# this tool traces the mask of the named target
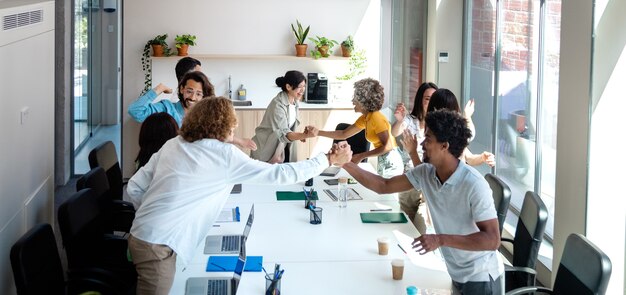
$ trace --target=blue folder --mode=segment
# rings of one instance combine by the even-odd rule
[[[206,272],[230,272],[234,271],[239,256],[210,256],[207,263]],[[260,272],[262,269],[262,256],[247,256],[244,271],[251,272]]]

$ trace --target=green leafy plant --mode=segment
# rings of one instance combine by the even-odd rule
[[[158,35],[154,38],[148,41],[147,42],[144,47],[142,56],[141,61],[142,65],[142,69],[145,77],[144,82],[144,88],[142,92],[142,95],[149,91],[151,88],[152,80],[151,76],[152,68],[150,60],[150,53],[151,45],[155,44],[156,45],[162,45],[164,49],[164,56],[170,56],[171,54],[170,49],[166,41],[168,34],[164,34],[162,35]]]
[[[353,38],[350,34],[344,41],[342,41],[341,45],[347,49],[347,50],[352,51],[354,48],[354,43]]]
[[[353,50],[352,54],[348,60],[349,68],[348,72],[341,76],[337,76],[336,78],[343,81],[350,80],[357,76],[358,76],[364,73],[367,66],[367,59],[365,54],[365,50]]]
[[[185,34],[180,36],[178,34],[175,38],[176,47],[180,49],[183,44],[186,44],[190,46],[195,46],[196,44],[195,39],[196,41],[196,36],[194,35]]]
[[[303,45],[309,32],[310,26],[309,26],[305,29],[304,30],[301,24],[298,20],[296,20],[297,24],[297,31],[293,24],[291,24],[291,27],[294,34],[297,40],[297,45]]]
[[[312,50],[311,52],[311,56],[316,59],[320,57],[327,57],[329,56],[331,51],[334,46],[338,45],[338,42],[334,40],[323,37],[317,36],[314,38],[309,38],[315,45],[317,50]]]

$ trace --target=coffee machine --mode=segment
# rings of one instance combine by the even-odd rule
[[[306,102],[309,103],[325,104],[328,103],[328,80],[327,76],[323,73],[307,73],[307,91]]]

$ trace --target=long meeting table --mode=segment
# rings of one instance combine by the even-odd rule
[[[452,287],[451,280],[445,269],[445,265],[438,251],[420,255],[411,250],[410,243],[420,234],[410,221],[406,223],[373,224],[361,222],[360,214],[375,209],[390,209],[394,212],[400,212],[397,194],[379,195],[359,184],[350,184],[364,200],[349,200],[346,208],[342,208],[322,191],[326,189],[336,189],[337,185],[329,186],[322,180],[347,175],[343,169],[338,176],[332,177],[319,176],[314,179],[314,187],[318,194],[317,207],[323,207],[322,224],[315,225],[309,224],[309,210],[304,208],[304,201],[276,201],[276,191],[302,191],[304,183],[282,186],[270,185],[242,185],[242,193],[230,195],[226,207],[240,207],[241,222],[220,223],[211,229],[210,235],[241,234],[253,203],[255,210],[254,222],[246,244],[247,256],[263,256],[263,268],[270,270],[278,262],[285,271],[281,283],[281,294],[406,294],[406,287],[411,285],[431,291],[423,294],[449,294]],[[200,245],[192,261],[186,265],[178,265],[170,294],[185,294],[186,279],[193,277],[215,277],[232,276],[233,272],[205,272],[209,255],[203,253],[204,245]],[[243,272],[237,294],[265,294],[264,272]],[[391,260],[396,258],[405,259],[404,276],[403,280],[392,280]],[[377,241],[378,237],[388,237],[390,241],[388,255],[378,255]]]

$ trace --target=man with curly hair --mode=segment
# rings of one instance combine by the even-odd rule
[[[234,130],[237,126],[237,118],[230,100],[220,97],[200,100],[185,116],[180,135],[166,142],[163,146],[129,181],[127,191],[131,201],[137,209],[128,240],[130,252],[138,274],[137,294],[168,294],[172,284],[178,258],[184,266],[189,262],[197,248],[208,233],[227,200],[233,185],[238,183],[283,185],[301,182],[318,175],[331,164],[341,165],[350,161],[352,153],[348,144],[344,142],[338,143],[328,155],[322,153],[306,161],[274,165],[252,159],[232,144]]]
[[[378,193],[389,193],[405,191],[412,188],[422,190],[428,204],[436,234],[425,234],[413,240],[413,247],[420,255],[440,248],[455,288],[462,294],[504,294],[503,263],[497,252],[500,242],[499,226],[490,188],[486,181],[479,172],[459,159],[471,136],[466,120],[459,113],[447,110],[437,110],[426,115],[425,139],[422,144],[424,164],[419,165],[405,174],[388,179],[368,172],[351,163],[343,165],[344,169],[359,182],[368,188]]]
[[[342,130],[328,131],[318,130],[312,127],[307,128],[312,132],[318,132],[318,135],[335,139],[346,139],[356,134],[365,129],[366,138],[375,148],[372,150],[353,155],[352,162],[357,163],[368,157],[378,156],[377,173],[386,178],[400,175],[403,171],[403,163],[395,138],[391,133],[391,126],[388,120],[380,110],[384,102],[384,88],[378,81],[370,78],[365,78],[354,83],[354,96],[352,101],[355,112],[362,114],[355,123]]]

